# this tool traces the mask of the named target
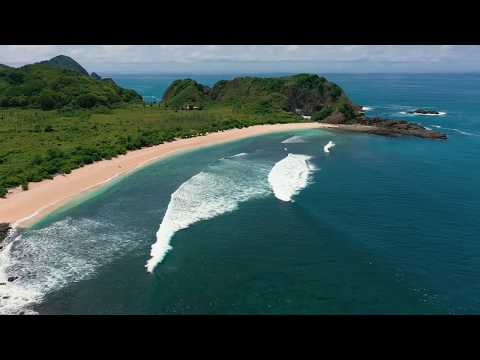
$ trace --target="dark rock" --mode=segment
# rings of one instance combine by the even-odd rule
[[[109,83],[113,85],[116,85],[115,81],[111,78],[102,78],[101,80],[107,83]]]
[[[437,111],[422,109],[421,108],[413,111],[409,111],[406,113],[413,114],[429,114],[436,115],[441,114]]]
[[[8,277],[7,281],[10,282],[12,282],[16,280],[17,278],[18,280],[18,276],[11,276],[9,277]]]
[[[90,76],[94,79],[99,80],[103,79],[97,74],[98,73],[92,72]]]
[[[373,126],[376,128],[366,132],[374,134],[392,136],[409,135],[423,138],[436,139],[447,139],[447,135],[445,134],[429,130],[418,124],[401,120],[392,120],[375,117],[376,118],[363,118],[358,121],[359,124]]]
[[[336,111],[334,112],[323,120],[322,122],[333,124],[344,124],[346,121],[344,114],[338,111]]]
[[[5,285],[7,284],[5,282],[1,282],[0,285],[0,286]]]
[[[0,223],[0,244],[2,243],[7,236],[11,228],[10,224],[6,223]]]

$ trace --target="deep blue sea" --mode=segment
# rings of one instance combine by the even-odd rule
[[[319,130],[295,131],[260,136],[180,154],[160,161],[118,180],[53,213],[25,232],[3,254],[7,274],[17,274],[21,277],[9,286],[9,299],[0,299],[0,312],[33,311],[42,314],[459,314],[480,313],[480,92],[480,74],[326,74],[327,78],[341,85],[353,101],[368,108],[367,114],[414,121],[448,134],[448,141],[439,141],[405,137],[397,138]],[[159,99],[170,82],[178,78],[189,77],[209,85],[236,75],[112,75],[121,86],[133,88],[145,96]],[[413,116],[404,112],[421,107],[442,111],[442,116]],[[145,269],[154,243],[157,256],[153,273]],[[323,148],[330,140],[336,145],[327,153]]]

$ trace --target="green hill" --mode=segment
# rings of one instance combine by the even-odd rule
[[[167,88],[163,97],[163,104],[172,108],[184,108],[189,105],[194,106],[207,106],[211,101],[209,94],[211,89],[207,86],[201,85],[194,80],[188,79],[176,80]]]
[[[190,105],[213,106],[230,106],[241,112],[260,114],[283,112],[295,113],[301,115],[312,116],[319,120],[329,117],[340,117],[343,122],[347,121],[359,111],[359,107],[351,102],[339,86],[317,75],[309,74],[300,74],[296,75],[275,78],[241,77],[230,80],[223,80],[216,83],[211,89],[190,79],[174,81],[164,94],[163,103],[168,107],[173,107],[179,109],[183,109]]]
[[[93,78],[74,60],[64,56],[59,56],[45,62],[25,66],[18,68],[0,67],[0,107],[15,107],[38,108],[44,110],[67,108],[91,108],[97,106],[105,106],[110,107],[126,103],[141,102],[143,98],[134,91],[121,88],[112,81],[101,80]]]
[[[47,65],[54,68],[62,70],[68,70],[76,72],[80,74],[88,76],[88,72],[78,63],[70,57],[63,55],[59,55],[49,60],[39,62],[38,64]]]

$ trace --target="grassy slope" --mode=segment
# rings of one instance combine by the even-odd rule
[[[128,105],[117,109],[100,109],[63,111],[59,110],[45,111],[30,109],[0,109],[0,192],[0,196],[4,196],[8,188],[51,177],[59,173],[67,173],[74,169],[101,159],[107,159],[134,149],[157,144],[180,137],[189,137],[215,131],[258,124],[295,122],[304,121],[301,117],[284,112],[262,115],[241,113],[228,106],[214,106],[202,111],[181,111],[167,110],[160,106]]]

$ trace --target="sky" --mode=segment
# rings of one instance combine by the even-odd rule
[[[0,45],[0,63],[16,67],[50,58],[62,54],[72,57],[90,72],[96,72],[100,74],[131,73],[250,73],[273,72],[310,72],[321,73],[344,72],[348,73],[401,72],[469,72],[480,71],[480,46],[474,45]]]

